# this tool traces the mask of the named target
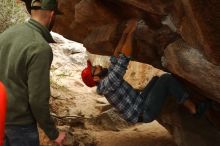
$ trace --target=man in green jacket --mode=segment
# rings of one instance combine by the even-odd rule
[[[61,13],[60,12],[57,7],[57,0],[35,0],[32,4],[31,18],[28,22],[11,27],[0,35],[0,80],[5,84],[8,95],[6,119],[6,125],[4,146],[39,146],[39,136],[37,128],[37,123],[41,127],[49,138],[54,141],[60,146],[62,146],[62,142],[65,137],[65,133],[61,132],[59,133],[50,115],[49,107],[50,87],[50,68],[53,57],[52,50],[48,43],[54,42],[50,34],[56,15]]]

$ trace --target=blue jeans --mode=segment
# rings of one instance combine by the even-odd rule
[[[163,106],[167,97],[172,96],[176,97],[177,102],[180,104],[184,102],[189,96],[188,92],[187,91],[171,74],[167,73],[159,77],[151,79],[153,80],[152,81],[150,81],[149,85],[146,86],[142,93],[141,93],[144,98],[145,96],[145,101],[143,107],[142,120],[147,123],[152,121],[155,120],[160,113]]]
[[[36,124],[32,124],[34,125],[18,126],[6,126],[5,133],[4,146],[39,146],[39,136],[37,126]]]

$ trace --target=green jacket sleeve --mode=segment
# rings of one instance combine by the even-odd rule
[[[30,108],[31,108],[34,118],[35,118],[39,125],[50,139],[53,140],[57,138],[59,133],[58,132],[52,119],[51,118],[49,108],[50,88],[50,67],[52,60],[53,56],[51,47],[48,45],[49,46],[41,45],[40,47],[38,43],[38,47],[32,48],[30,50],[32,49],[31,53],[29,53],[27,65],[28,70],[27,75],[28,73],[28,80],[29,100]]]

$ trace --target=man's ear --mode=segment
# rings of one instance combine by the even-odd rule
[[[53,19],[51,18],[55,15],[55,11],[51,11],[50,14],[50,18]]]
[[[99,82],[100,81],[100,77],[98,76],[94,76],[93,79],[94,81]]]

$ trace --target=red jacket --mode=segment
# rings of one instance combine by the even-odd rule
[[[4,146],[3,145],[4,132],[5,124],[6,108],[6,91],[4,86],[0,81],[0,146]]]

